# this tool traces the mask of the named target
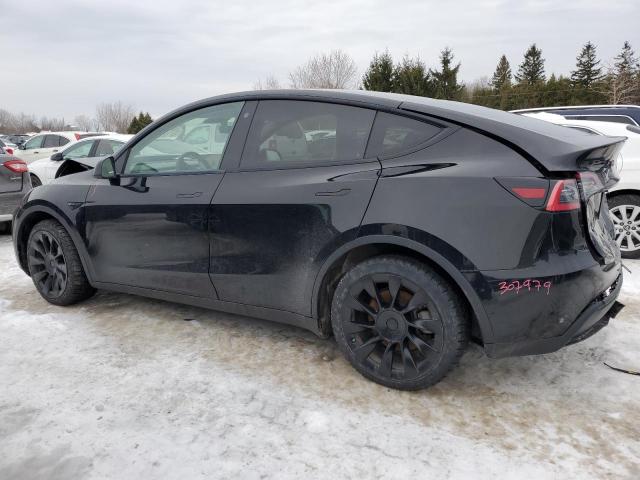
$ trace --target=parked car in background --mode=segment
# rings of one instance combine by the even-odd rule
[[[65,169],[64,175],[94,168],[99,160],[104,157],[115,153],[133,136],[113,134],[108,136],[97,136],[85,138],[70,144],[51,156],[34,161],[29,164],[31,180],[34,187],[49,183],[58,176],[59,169]]]
[[[560,115],[543,112],[523,114],[528,116],[585,132],[593,134],[627,138],[616,164],[616,171],[621,180],[609,190],[608,201],[616,233],[616,241],[624,258],[640,258],[640,127],[628,124],[597,121],[591,121],[567,119]]]
[[[640,126],[640,106],[634,105],[595,105],[591,106],[552,107],[535,108],[514,110],[511,112],[520,114],[527,113],[532,113],[547,112],[561,115],[567,119],[576,120],[586,120],[628,124]]]
[[[27,164],[21,160],[12,155],[7,154],[1,146],[0,148],[0,233],[7,233],[11,229],[12,216],[20,201],[31,188]]]
[[[403,95],[368,92],[286,90],[249,92],[215,97],[188,105],[154,122],[117,153],[102,160],[94,170],[58,178],[46,187],[32,189],[16,212],[13,239],[19,265],[31,277],[39,295],[54,305],[70,305],[88,298],[98,289],[114,290],[265,318],[306,328],[325,338],[333,334],[347,360],[364,376],[391,388],[420,389],[438,382],[457,362],[472,337],[493,357],[547,353],[595,334],[622,307],[615,302],[622,285],[622,267],[604,191],[616,181],[612,166],[625,139],[586,134],[522,116],[468,104]],[[187,133],[204,124],[217,131],[216,146],[194,150]],[[328,135],[305,135],[322,127]],[[294,153],[292,145],[305,145]]]
[[[92,136],[99,135],[99,133],[73,132],[41,132],[28,139],[24,144],[20,146],[20,150],[19,154],[20,158],[29,163],[35,160],[48,157],[62,149],[60,148],[72,142]]]
[[[3,149],[6,154],[13,155],[18,148],[17,144],[12,143],[7,140],[0,138],[0,148],[4,148]]]
[[[26,134],[12,134],[8,135],[4,135],[1,137],[2,139],[19,146],[23,144],[24,142],[30,138],[30,135]]]

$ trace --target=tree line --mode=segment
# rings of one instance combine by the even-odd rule
[[[314,56],[289,74],[289,88],[358,88],[377,91],[399,93],[466,102],[506,110],[521,108],[590,104],[640,104],[640,63],[630,43],[626,40],[620,52],[609,65],[603,65],[597,54],[596,45],[589,41],[581,49],[576,58],[576,64],[569,76],[551,74],[547,77],[543,52],[535,43],[528,47],[514,72],[505,54],[499,58],[493,74],[467,84],[460,81],[459,74],[461,63],[455,59],[453,51],[448,47],[441,51],[437,68],[429,68],[420,58],[404,57],[396,62],[388,51],[375,54],[362,78],[358,78],[355,61],[340,49]],[[275,76],[271,75],[253,85],[255,89],[274,89],[283,88]]]
[[[501,55],[492,76],[465,85],[459,81],[458,76],[461,63],[455,62],[453,53],[448,47],[441,51],[438,68],[428,69],[421,60],[406,57],[396,64],[388,52],[375,55],[362,79],[362,87],[366,90],[394,92],[467,102],[505,110],[523,108],[605,103],[619,104],[640,102],[640,64],[629,42],[625,42],[620,53],[614,59],[612,65],[605,69],[597,55],[596,46],[588,41],[581,49],[576,58],[576,64],[569,77],[553,74],[546,76],[543,52],[536,44],[532,44],[525,52],[522,60],[514,74],[506,55]]]
[[[0,133],[4,134],[25,133],[36,133],[42,131],[66,131],[70,130],[91,131],[99,131],[134,134],[138,132],[153,121],[149,113],[140,111],[136,116],[134,108],[128,104],[118,101],[119,102],[101,103],[96,108],[95,117],[91,118],[85,115],[77,115],[71,123],[62,118],[53,118],[44,116],[39,119],[34,115],[29,115],[22,113],[16,114],[0,108]]]

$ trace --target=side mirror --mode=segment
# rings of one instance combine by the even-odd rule
[[[56,162],[64,160],[64,158],[62,152],[56,152],[58,153],[54,153],[50,158],[52,161],[56,161]]]
[[[22,150],[26,150],[26,143],[26,142],[19,145],[18,146],[19,149]]]
[[[110,156],[101,160],[97,165],[94,172],[94,177],[99,178],[113,180],[118,178],[119,176],[116,171],[116,167],[114,157]]]

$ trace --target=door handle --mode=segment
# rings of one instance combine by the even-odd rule
[[[202,192],[195,192],[193,193],[179,193],[176,195],[178,199],[179,198],[196,198],[201,196],[202,194]]]
[[[56,149],[55,149],[51,151],[54,152],[54,153],[59,151]]]
[[[345,188],[335,191],[324,191],[316,192],[315,196],[344,196],[349,194],[351,190],[352,189],[346,188]]]

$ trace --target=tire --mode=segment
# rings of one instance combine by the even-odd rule
[[[629,259],[636,259],[640,258],[640,195],[630,194],[613,195],[608,198],[608,202],[616,234],[616,241],[620,248],[622,257]]]
[[[34,188],[42,185],[42,183],[40,179],[34,174],[30,174],[31,184],[32,182],[32,188]]]
[[[458,362],[468,344],[469,334],[469,322],[463,301],[449,283],[433,270],[420,262],[406,257],[390,255],[372,258],[355,266],[344,275],[336,287],[331,308],[331,323],[338,346],[352,366],[365,377],[384,386],[404,390],[416,390],[426,388],[440,381]]]
[[[70,305],[86,300],[94,294],[95,290],[89,283],[84,272],[77,249],[68,233],[60,223],[54,220],[44,220],[35,225],[28,238],[27,251],[28,264],[30,275],[35,286],[42,297],[51,304],[63,306]]]

